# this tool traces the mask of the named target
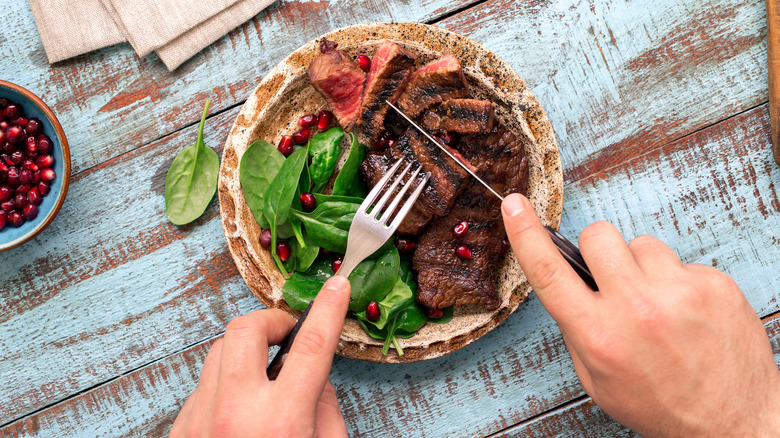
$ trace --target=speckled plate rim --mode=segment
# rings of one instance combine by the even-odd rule
[[[15,248],[32,239],[45,229],[55,218],[62,206],[66,197],[68,191],[71,169],[71,161],[68,143],[63,128],[54,113],[43,100],[30,91],[18,85],[4,80],[0,80],[0,87],[6,87],[12,89],[28,98],[35,103],[46,116],[53,125],[63,157],[63,175],[62,188],[56,201],[53,207],[45,218],[36,226],[26,233],[11,241],[0,244],[0,252],[6,251]]]
[[[324,37],[339,42],[339,48],[349,51],[370,42],[391,39],[407,45],[444,54],[451,53],[461,60],[468,77],[477,76],[489,83],[500,102],[518,122],[513,128],[516,134],[525,136],[532,145],[526,152],[529,162],[529,182],[528,197],[544,224],[558,228],[562,214],[563,178],[557,143],[551,124],[537,99],[510,65],[478,43],[466,37],[435,26],[415,23],[388,22],[359,24],[332,31],[305,44],[273,68],[260,82],[243,106],[229,134],[223,151],[218,188],[221,219],[228,246],[237,268],[252,292],[267,308],[280,308],[297,318],[301,313],[291,309],[283,299],[281,289],[284,279],[275,269],[268,253],[260,249],[257,239],[260,231],[244,199],[239,180],[239,162],[244,151],[256,138],[257,129],[272,113],[271,106],[290,90],[297,77],[305,73],[307,67],[318,53],[317,42]],[[401,341],[405,355],[400,357],[394,353],[385,356],[381,352],[381,343],[368,337],[353,318],[348,318],[336,352],[345,357],[385,363],[409,362],[435,358],[459,349],[479,338],[497,326],[513,313],[530,292],[530,287],[510,250],[499,270],[503,304],[493,312],[466,307],[457,309],[453,324],[462,331],[437,339],[434,324],[428,324],[414,337]],[[263,138],[273,143],[278,139]]]

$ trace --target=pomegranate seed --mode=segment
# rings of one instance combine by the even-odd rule
[[[8,122],[4,120],[3,120],[1,121],[0,122],[0,130],[5,131],[7,130],[9,126],[10,126]]]
[[[472,253],[468,245],[462,244],[457,246],[456,251],[456,255],[462,259],[470,259],[472,255]]]
[[[334,274],[338,271],[341,266],[343,262],[343,256],[335,256],[332,261],[331,263],[331,267]]]
[[[438,319],[442,317],[444,313],[444,309],[437,309],[425,308],[425,314],[430,318],[434,319]]]
[[[5,145],[6,140],[6,136],[5,132],[6,131],[0,130],[0,145]]]
[[[44,154],[50,154],[53,150],[53,143],[50,137],[45,134],[39,134],[37,138],[38,140],[38,149],[39,153]]]
[[[509,250],[511,246],[509,241],[507,239],[503,239],[502,242],[500,250],[500,255],[504,256],[503,255]]]
[[[370,70],[371,66],[371,59],[367,56],[363,54],[359,55],[358,54],[357,61],[359,66],[364,72],[368,72]]]
[[[277,242],[276,249],[277,254],[282,262],[286,262],[290,258],[291,254],[291,248],[290,244],[286,241],[282,240],[282,241]]]
[[[0,177],[3,177],[7,175],[8,170],[8,166],[5,162],[0,160]]]
[[[10,156],[10,154],[17,150],[16,146],[14,144],[10,143],[5,143],[2,148],[3,152],[8,155]]]
[[[395,141],[395,136],[393,132],[388,130],[384,130],[372,143],[372,148],[376,151],[381,151],[385,150],[393,145]]]
[[[35,164],[40,168],[49,168],[53,166],[54,161],[54,157],[51,155],[39,155],[35,160]]]
[[[309,114],[302,116],[299,120],[299,125],[303,128],[310,128],[315,125],[317,124],[317,116],[314,114]]]
[[[26,159],[22,164],[22,168],[25,169],[31,170],[31,171],[35,172],[39,170],[39,167],[34,163],[32,159]]]
[[[4,109],[3,110],[11,103],[9,99],[5,98],[0,98],[0,109]]]
[[[8,214],[8,219],[7,219],[9,224],[15,227],[20,227],[25,221],[24,216],[23,218],[22,214],[17,211],[13,211]]]
[[[36,218],[39,212],[39,210],[37,206],[33,204],[29,203],[24,207],[23,211],[23,215],[26,220],[30,221]]]
[[[289,136],[283,136],[280,141],[277,148],[282,154],[288,155],[293,152],[293,139]]]
[[[380,317],[380,310],[377,301],[372,301],[367,305],[366,312],[366,317],[369,321],[373,322],[377,321]]]
[[[28,119],[24,117],[19,117],[12,119],[9,121],[11,125],[14,125],[19,126],[23,128],[28,124]]]
[[[15,165],[13,161],[10,156],[11,155],[6,154],[2,154],[0,157],[7,166],[13,166]]]
[[[7,181],[9,185],[13,188],[17,187],[19,184],[19,172],[18,168],[11,166],[13,167],[9,167],[7,177]]]
[[[467,221],[462,221],[454,226],[452,233],[455,238],[460,238],[466,235],[468,231],[469,227],[469,225]]]
[[[438,135],[438,138],[446,145],[451,147],[455,144],[456,140],[455,134],[453,133],[449,133],[445,132]]]
[[[50,186],[47,182],[39,181],[37,187],[42,196],[46,196],[50,191]]]
[[[10,103],[4,108],[4,113],[5,117],[9,119],[13,119],[22,116],[22,107],[15,103]]]
[[[320,248],[320,250],[319,255],[323,257],[329,257],[331,254],[331,252],[323,248]]]
[[[23,195],[27,195],[31,188],[30,185],[26,184],[22,184],[17,187],[14,192],[17,195],[21,194]]]
[[[0,186],[0,202],[4,202],[10,200],[13,195],[13,190],[7,185],[2,185],[4,186]]]
[[[41,120],[37,118],[30,118],[25,128],[28,134],[34,136],[41,132],[42,128],[43,128],[43,124]]]
[[[416,246],[416,242],[413,239],[409,238],[396,237],[395,244],[398,250],[403,253],[409,253],[413,252]]]
[[[33,136],[28,136],[26,140],[26,149],[28,153],[32,154],[36,154],[38,150],[38,143],[35,137]]]
[[[309,212],[313,211],[316,207],[316,199],[314,194],[310,193],[301,193],[299,197],[302,207],[304,211]]]
[[[24,140],[26,133],[22,127],[18,126],[10,126],[6,131],[6,138],[7,142],[12,143],[16,143]]]
[[[29,190],[28,195],[28,201],[32,204],[36,205],[40,205],[42,203],[43,199],[42,194],[41,196],[39,189],[36,187],[34,187]]]
[[[7,223],[7,212],[0,210],[0,230],[4,229]]]
[[[12,161],[14,165],[21,165],[25,158],[25,155],[23,151],[17,150],[10,155],[11,161]]]
[[[331,127],[334,117],[333,113],[326,110],[322,110],[318,115],[317,127],[321,130],[325,130]]]
[[[15,207],[14,204],[14,200],[10,200],[0,203],[0,209],[7,212],[13,211]]]
[[[297,144],[304,144],[310,139],[311,135],[311,133],[309,129],[301,129],[293,134],[292,137],[293,142]]]
[[[39,176],[41,180],[49,182],[53,180],[55,177],[55,173],[52,169],[48,168],[41,170]]]
[[[35,175],[33,171],[24,167],[19,173],[19,183],[22,185],[27,185],[35,183]]]
[[[17,194],[14,198],[14,204],[15,208],[20,210],[26,206],[27,204],[28,206],[28,201],[27,197],[23,194]]]
[[[267,230],[262,231],[259,237],[259,242],[261,246],[265,249],[269,249],[271,246],[272,241],[272,237],[270,229],[265,229]]]

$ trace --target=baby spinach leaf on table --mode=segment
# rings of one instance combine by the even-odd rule
[[[357,137],[352,133],[348,133],[351,137],[351,146],[346,160],[342,166],[334,182],[332,193],[334,195],[351,195],[360,194],[360,185],[361,181],[359,177],[359,169],[366,155],[366,147],[362,145],[357,141]]]
[[[308,152],[306,147],[292,153],[284,162],[268,188],[264,201],[263,214],[268,221],[271,231],[272,239],[271,254],[277,266],[285,277],[290,277],[276,253],[277,226],[283,224],[287,221],[293,200],[297,190],[300,176],[306,163]]]
[[[265,141],[255,141],[247,149],[242,156],[239,167],[239,176],[244,197],[258,224],[264,229],[269,228],[269,223],[263,212],[265,195],[269,187],[285,160],[284,155],[279,152],[276,147]]]
[[[354,269],[349,278],[352,288],[349,309],[354,312],[364,311],[369,302],[374,301],[381,301],[390,291],[398,278],[399,256],[397,249],[393,247],[375,259],[364,260]]]
[[[292,210],[291,214],[296,219],[301,221],[311,241],[323,248],[330,251],[343,253],[346,251],[348,231],[355,214],[359,208],[359,204],[339,202],[326,202],[318,205],[314,211],[310,213],[306,213],[296,210]]]
[[[337,164],[340,152],[339,144],[344,135],[344,131],[338,127],[334,127],[326,131],[319,133],[313,136],[309,142],[308,146],[309,152],[312,158],[309,170],[309,175],[315,192],[320,192],[331,176]]]
[[[183,149],[179,152],[173,161],[166,176],[164,196],[167,216],[170,221],[177,225],[182,225],[192,222],[204,213],[216,191],[219,168],[219,159],[216,153],[205,145],[203,138],[203,129],[210,101],[208,99],[205,104],[199,127],[197,140],[194,144]]]
[[[326,280],[332,276],[330,260],[324,258],[314,262],[307,271],[296,271],[284,284],[282,288],[283,296],[288,305],[295,310],[303,311],[316,296],[324,284]]]

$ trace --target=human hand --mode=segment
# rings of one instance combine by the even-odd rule
[[[197,388],[184,404],[170,431],[170,437],[246,437],[250,436],[293,437],[315,436],[332,437],[347,436],[346,425],[339,409],[336,391],[328,379],[333,356],[342,330],[350,296],[350,284],[344,276],[334,276],[326,282],[316,298],[308,316],[301,327],[277,379],[269,382],[266,372],[269,345],[279,344],[295,325],[295,321],[283,311],[275,309],[258,311],[233,319],[227,326],[224,337],[213,344],[205,361]]]
[[[650,236],[640,236],[627,245],[616,228],[607,222],[598,222],[585,229],[580,236],[580,250],[599,287],[599,293],[592,292],[567,264],[547,235],[528,200],[518,194],[506,197],[502,208],[506,229],[516,257],[539,299],[558,324],[582,385],[598,406],[619,422],[645,436],[767,436],[780,430],[780,376],[762,323],[733,280],[725,274],[709,266],[684,264],[670,248]]]

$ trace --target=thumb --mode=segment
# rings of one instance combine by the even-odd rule
[[[518,194],[512,194],[503,199],[502,212],[507,235],[519,264],[544,307],[562,328],[568,326],[593,305],[595,299],[593,293],[576,274],[559,252],[542,225],[528,199]]]

